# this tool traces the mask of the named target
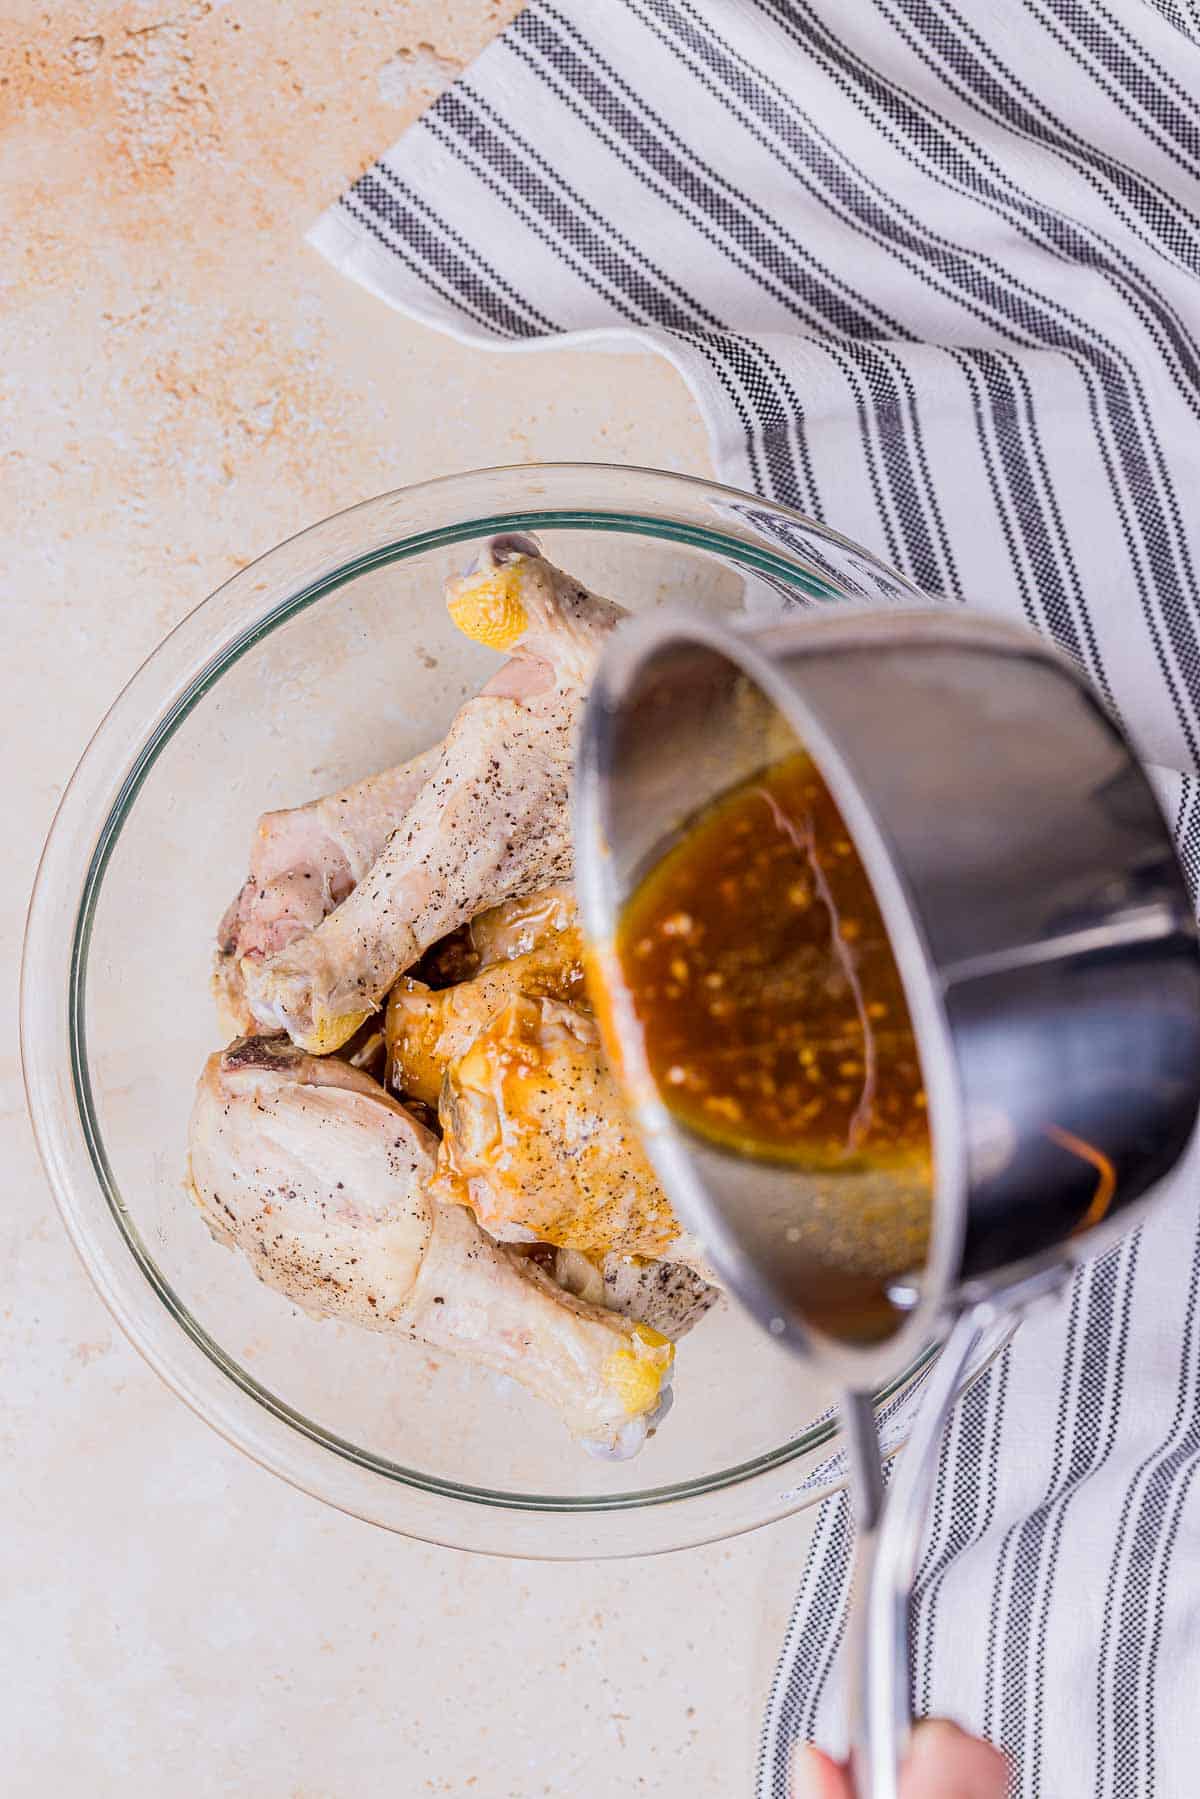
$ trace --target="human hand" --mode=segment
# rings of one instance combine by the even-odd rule
[[[1005,1799],[1008,1785],[1008,1768],[1004,1756],[992,1746],[967,1735],[956,1726],[940,1719],[921,1723],[915,1731],[900,1781],[900,1799]],[[803,1748],[797,1761],[794,1799],[855,1799],[847,1769],[811,1747]]]

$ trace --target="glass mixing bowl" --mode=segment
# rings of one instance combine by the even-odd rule
[[[532,1556],[623,1555],[671,1548],[742,1531],[810,1504],[834,1482],[831,1394],[724,1302],[679,1347],[673,1415],[632,1463],[598,1463],[567,1438],[556,1417],[518,1389],[411,1343],[311,1319],[255,1280],[243,1259],[213,1243],[183,1185],[186,1126],[194,1082],[218,1035],[208,984],[216,922],[244,876],[253,825],[261,811],[302,802],[428,746],[497,662],[451,626],[441,586],[494,531],[536,530],[551,558],[635,611],[667,601],[720,614],[866,595],[878,601],[909,600],[915,591],[876,559],[788,510],[707,482],[625,467],[561,465],[499,469],[448,478],[371,500],[308,529],[236,575],[169,636],[119,696],[82,759],[48,838],[31,908],[23,973],[22,1048],[30,1107],[45,1165],[71,1235],[104,1300],[147,1360],[205,1420],[264,1465],[347,1512],[417,1537],[476,1550]]]

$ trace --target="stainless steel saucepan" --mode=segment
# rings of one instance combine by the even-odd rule
[[[892,1799],[909,1726],[908,1605],[920,1532],[947,1412],[984,1331],[1059,1288],[1072,1262],[1127,1226],[1186,1149],[1200,1108],[1200,958],[1192,909],[1160,807],[1126,739],[1076,669],[1036,637],[974,614],[841,609],[732,630],[665,611],[621,629],[604,659],[584,720],[576,798],[580,899],[631,1100],[664,1189],[731,1291],[771,1333],[839,1378],[858,1534],[850,1671],[852,1762],[859,1793]],[[935,1171],[927,1256],[921,1268],[904,1267],[878,1227],[865,1245],[841,1229],[821,1238],[829,1194],[793,1166],[747,1159],[702,1139],[676,1120],[652,1081],[622,985],[614,931],[638,880],[708,802],[775,759],[784,733],[808,750],[833,794],[872,884],[904,982],[927,1096]],[[935,1340],[944,1341],[911,1437],[885,1492],[871,1394]],[[887,1303],[872,1324],[825,1304],[847,1257],[877,1280]],[[856,1189],[847,1184],[841,1219],[853,1214]]]

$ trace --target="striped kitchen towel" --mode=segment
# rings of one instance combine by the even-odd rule
[[[1199,853],[1200,635],[1196,591],[1200,538],[1200,11],[1195,0],[538,0],[313,229],[326,256],[393,304],[471,344],[610,343],[669,356],[693,387],[721,475],[826,521],[879,552],[925,589],[1030,623],[1058,640],[1111,700],[1153,766],[1193,878]],[[1198,1790],[1194,1689],[1200,1617],[1200,1235],[1193,1177],[1180,1180],[1141,1233],[1083,1268],[1059,1309],[1033,1319],[959,1406],[943,1455],[916,1598],[913,1683],[918,1710],[953,1714],[1009,1750],[1021,1795],[1177,1796]],[[844,1501],[822,1513],[766,1719],[759,1780],[762,1799],[784,1799],[794,1741],[842,1739],[838,1668],[850,1533]]]

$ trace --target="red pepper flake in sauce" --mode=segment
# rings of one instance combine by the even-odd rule
[[[647,1065],[672,1113],[693,1130],[743,1154],[794,1165],[821,1178],[809,1186],[826,1238],[812,1252],[830,1270],[911,1269],[923,1260],[928,1235],[932,1164],[921,1068],[900,976],[869,879],[828,789],[808,756],[798,752],[727,793],[700,815],[632,895],[620,923],[616,945],[624,979],[642,1034]],[[812,1235],[812,1217],[794,1225],[798,1240]],[[901,1197],[893,1209],[883,1200],[892,1190]]]

